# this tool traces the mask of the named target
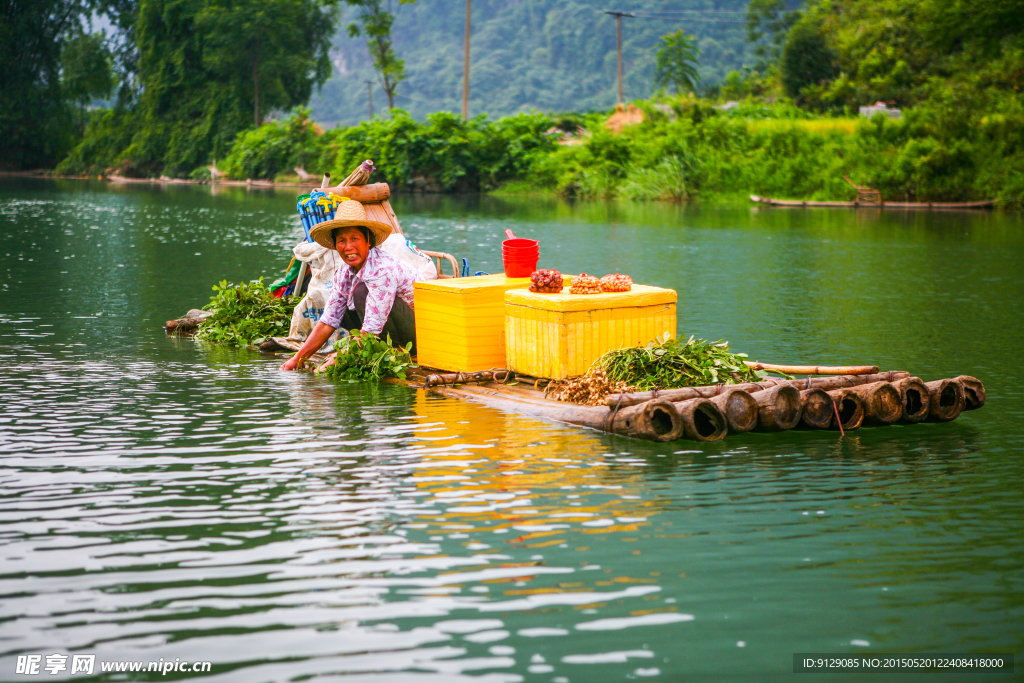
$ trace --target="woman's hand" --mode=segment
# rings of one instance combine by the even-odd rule
[[[330,326],[322,322],[318,322],[310,335],[296,354],[290,359],[280,366],[280,369],[285,371],[294,370],[299,367],[304,359],[309,357],[318,351],[332,334],[336,328]]]

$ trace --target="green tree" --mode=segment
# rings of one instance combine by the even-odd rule
[[[781,65],[781,79],[788,96],[795,98],[799,97],[801,90],[808,86],[823,84],[837,76],[839,72],[836,64],[837,55],[827,41],[817,22],[810,20],[801,20],[790,31],[782,53]]]
[[[788,0],[751,0],[747,10],[747,41],[755,44],[754,55],[758,59],[757,70],[764,71],[771,65],[777,62],[782,53],[788,32],[801,16],[799,10],[790,10]]]
[[[391,1],[387,0],[387,7],[384,6],[384,0],[345,0],[350,5],[359,8],[359,24],[349,23],[348,33],[353,38],[365,35],[367,44],[380,85],[387,95],[389,110],[394,109],[394,95],[399,83],[406,78],[404,60],[398,58],[392,44],[391,28],[394,22],[394,14],[391,10]],[[399,0],[399,4],[412,4],[416,0]]]
[[[68,128],[69,116],[61,91],[60,66],[61,49],[65,38],[79,29],[86,7],[85,0],[0,0],[0,165],[15,168],[49,166],[57,161],[71,143]]]
[[[116,167],[122,174],[137,176],[168,175],[186,177],[196,168],[226,155],[238,132],[250,127],[272,109],[289,109],[307,102],[314,86],[329,77],[328,42],[335,27],[332,0],[102,0],[119,11],[136,13],[131,46],[125,42],[119,62],[127,70],[135,54],[136,73],[126,72],[118,108],[87,132],[84,142],[73,152],[68,170]]]
[[[114,87],[114,80],[111,63],[111,58],[102,33],[83,33],[72,38],[65,43],[61,54],[62,82],[62,90],[65,98],[78,105],[80,113],[79,120],[80,128],[84,128],[84,113],[86,105],[93,99],[106,98],[112,94]]]
[[[196,27],[203,39],[203,64],[220,79],[231,80],[244,76],[249,82],[242,90],[252,104],[255,127],[261,126],[264,113],[273,109],[287,109],[308,102],[314,84],[321,84],[330,76],[331,68],[328,53],[335,23],[333,15],[326,11],[334,2],[321,3],[310,0],[209,0],[196,16]]]
[[[697,69],[700,50],[696,45],[697,40],[694,36],[685,34],[680,30],[675,33],[664,35],[661,40],[661,45],[656,55],[656,68],[655,83],[657,87],[674,86],[677,94],[684,90],[692,91],[696,89],[699,78]]]

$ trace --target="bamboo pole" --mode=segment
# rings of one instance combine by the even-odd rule
[[[612,411],[604,406],[584,406],[522,396],[508,396],[496,389],[470,384],[457,387],[435,386],[429,390],[452,397],[475,400],[506,411],[546,418],[630,437],[662,442],[677,440],[683,436],[684,428],[678,411],[672,403],[662,398]]]
[[[683,438],[703,442],[712,442],[724,439],[728,432],[728,421],[716,404],[707,399],[697,398],[673,404],[681,419],[683,427]]]
[[[731,389],[724,393],[708,399],[720,409],[727,421],[730,432],[737,433],[747,432],[755,428],[757,424],[758,410],[757,402],[748,392],[736,389]]]
[[[834,410],[831,397],[822,389],[812,388],[800,392],[801,408],[801,424],[812,429],[827,429],[832,425],[834,418]]]
[[[964,389],[965,405],[963,410],[973,410],[983,407],[986,401],[986,393],[985,388],[981,381],[972,376],[962,375],[956,378],[960,383]]]
[[[931,404],[928,419],[932,421],[944,422],[956,419],[963,410],[965,402],[963,385],[955,379],[942,379],[925,383],[930,395]]]
[[[893,424],[903,416],[903,407],[899,391],[887,382],[877,382],[875,383],[862,385],[849,389],[860,397],[864,404],[865,420],[868,424],[883,425]]]
[[[918,423],[926,420],[930,412],[930,394],[924,383],[918,377],[910,377],[892,383],[893,387],[899,391],[903,410],[901,421],[905,423]]]
[[[731,385],[714,385],[608,395],[606,402],[610,407],[635,405],[656,397],[663,397],[673,401],[678,401],[701,397],[712,398],[728,390],[739,389],[743,391],[758,391],[782,384],[788,384],[799,390],[814,388],[829,390],[882,381],[892,382],[910,376],[910,372],[900,371],[889,371],[870,375],[848,376],[817,377],[793,380],[785,380],[778,378],[769,378],[756,383],[746,383]]]
[[[864,404],[859,395],[854,392],[849,388],[842,388],[826,392],[833,402],[835,412],[838,416],[838,424],[833,423],[833,428],[845,431],[857,429],[863,424],[865,416]]]
[[[799,423],[801,416],[801,404],[799,392],[791,386],[784,384],[750,394],[758,403],[758,419],[757,430],[762,431],[782,431],[794,428]]]
[[[788,374],[831,375],[865,375],[879,372],[879,366],[817,366],[783,365],[744,361],[747,366],[755,370],[764,370]]]

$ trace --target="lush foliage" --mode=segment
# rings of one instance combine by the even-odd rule
[[[635,347],[609,351],[596,360],[594,366],[605,371],[609,380],[634,386],[640,390],[663,389],[696,386],[704,386],[722,383],[729,384],[754,381],[765,378],[766,372],[753,370],[743,363],[747,355],[731,353],[726,341],[710,342],[696,339],[692,336],[685,342],[667,335],[643,347]]]
[[[698,58],[701,50],[697,46],[697,39],[691,35],[685,35],[681,29],[674,33],[663,36],[661,46],[656,54],[656,64],[655,85],[659,87],[673,86],[677,94],[683,92],[696,90],[699,81],[698,66]]]
[[[293,168],[309,166],[316,159],[318,152],[317,128],[308,118],[309,109],[299,108],[296,113],[283,122],[270,122],[258,128],[245,131],[239,135],[223,163],[218,163],[218,170],[233,178],[244,179],[272,179],[280,174],[290,172]]]
[[[259,121],[271,109],[288,109],[307,102],[314,86],[329,77],[330,65],[327,54],[334,25],[333,0],[139,0],[131,9],[134,47],[126,52],[136,58],[137,99],[123,99],[111,114],[111,118],[89,126],[80,147],[57,169],[62,172],[98,172],[114,167],[122,174],[132,176],[164,175],[187,177],[193,170],[227,154],[238,132]],[[130,143],[122,145],[125,130],[131,130]],[[114,139],[97,139],[113,134]]]
[[[787,34],[800,17],[800,12],[790,7],[791,3],[786,0],[750,0],[747,9],[747,40],[754,45],[754,54],[757,58],[757,69],[764,71],[779,59],[786,41]]]
[[[79,121],[80,127],[84,128],[84,113],[86,105],[95,98],[108,98],[114,90],[114,77],[109,50],[102,34],[81,33],[64,43],[61,54],[63,95],[66,99],[78,105],[80,113]]]
[[[275,298],[264,283],[262,276],[259,280],[238,285],[229,285],[225,280],[213,286],[214,295],[205,309],[213,313],[200,326],[195,338],[240,347],[258,345],[271,336],[284,336],[288,334],[294,303],[290,297]]]
[[[337,352],[333,363],[325,366],[320,372],[332,378],[356,381],[394,377],[405,379],[405,369],[412,364],[410,353],[411,342],[404,348],[393,348],[389,334],[385,340],[380,340],[375,335],[361,334],[355,332],[344,337],[333,344]]]
[[[581,111],[610,108],[616,103],[616,43],[615,20],[601,11],[616,8],[588,0],[533,0],[524,3],[501,0],[473,0],[469,115],[485,113],[495,118],[533,109],[546,112]],[[648,0],[618,9],[637,10],[638,17],[622,19],[624,95],[627,100],[649,97],[653,91],[657,52],[663,35],[682,29],[696,36],[701,54],[700,81],[715,84],[728,73],[752,61],[741,17],[748,0],[690,0],[682,6],[677,0]],[[465,3],[440,0],[419,0],[413,5],[393,3],[394,21],[391,31],[396,56],[404,60],[406,76],[395,96],[395,105],[419,120],[437,111],[461,112]],[[340,68],[311,102],[314,118],[326,126],[354,124],[367,118],[367,80],[379,80],[364,40],[337,33],[332,54]],[[378,115],[387,98],[378,82],[371,92]],[[347,8],[340,22],[358,21],[358,8]]]
[[[79,30],[86,5],[85,0],[35,0],[28,2],[5,0],[0,3],[0,168],[27,168],[51,166],[64,155],[73,142],[70,112],[61,89],[61,52],[65,41]]]
[[[390,1],[385,9],[384,0],[345,0],[347,4],[359,8],[358,23],[349,23],[347,31],[349,36],[355,38],[364,35],[380,87],[384,90],[388,99],[388,109],[394,109],[394,97],[398,84],[406,78],[405,61],[398,58],[394,49],[391,30],[394,22],[394,13],[390,11]],[[416,0],[399,0],[399,4],[412,4]]]

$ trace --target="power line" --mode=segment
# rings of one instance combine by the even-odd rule
[[[616,22],[617,61],[618,91],[618,102],[620,105],[623,101],[623,79],[622,56],[622,36],[621,21],[623,17],[631,18],[637,16],[633,13],[613,10],[605,10],[604,13],[615,16]]]

